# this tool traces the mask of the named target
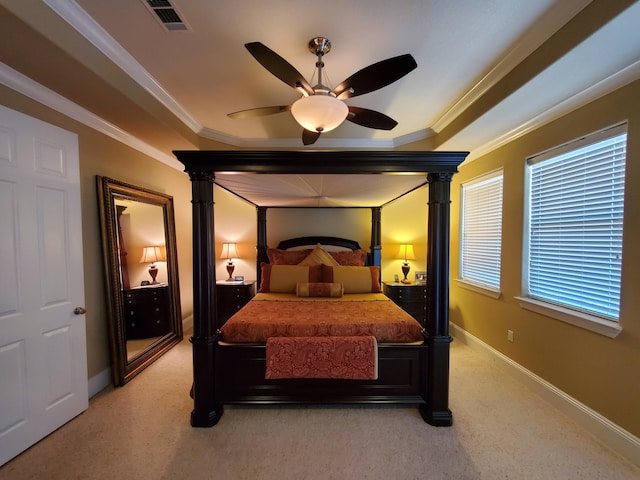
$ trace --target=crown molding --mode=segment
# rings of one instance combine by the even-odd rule
[[[473,149],[464,163],[468,163],[529,133],[586,105],[635,81],[640,79],[640,61],[637,61],[582,91],[568,98],[522,124],[491,141]]]
[[[401,136],[389,139],[359,139],[353,138],[347,139],[320,137],[314,145],[308,146],[302,146],[300,138],[277,139],[243,139],[225,134],[205,127],[201,129],[198,133],[200,137],[238,147],[255,148],[283,148],[306,149],[328,148],[345,149],[353,148],[376,149],[391,149],[403,145],[427,139],[435,135],[435,132],[429,128]]]
[[[0,83],[91,128],[135,149],[173,168],[182,170],[184,166],[175,159],[143,141],[18,72],[5,64],[0,62]],[[465,163],[473,161],[521,137],[534,130],[559,118],[640,78],[640,60],[549,109],[497,138],[478,147],[472,149]],[[386,149],[422,140],[434,136],[435,132],[429,128],[389,140],[321,139],[314,145],[306,148],[365,148]],[[243,140],[202,127],[197,133],[202,137],[238,147],[255,148],[305,148],[300,145],[300,139],[263,139]]]
[[[238,147],[263,148],[301,148],[300,139],[244,139],[222,133],[199,124],[156,80],[145,68],[141,65],[82,8],[78,4],[75,0],[43,0],[43,2],[137,83],[168,109],[198,136],[215,141]],[[391,139],[334,139],[320,138],[315,145],[303,148],[356,148],[389,149],[409,143],[426,139],[433,135],[433,130],[427,129]]]
[[[428,128],[421,130],[400,136],[393,139],[393,143],[395,147],[396,147],[416,142],[428,139],[435,136],[436,132],[431,128]]]
[[[465,111],[525,59],[529,56],[565,25],[567,21],[575,16],[589,4],[592,0],[578,0],[574,6],[571,2],[559,2],[557,6],[542,17],[514,44],[511,49],[504,54],[501,59],[460,98],[433,124],[432,129],[436,132],[440,132]],[[556,9],[562,9],[561,13]]]
[[[390,149],[433,137],[517,64],[520,59],[528,54],[533,42],[535,48],[556,31],[555,25],[546,25],[543,33],[529,31],[511,51],[460,100],[451,108],[430,128],[389,139],[336,139],[321,137],[313,146],[303,147],[299,138],[279,139],[244,139],[219,132],[201,125],[186,112],[183,107],[168,94],[147,71],[73,0],[42,0],[56,13],[174,114],[198,136],[241,148],[293,148],[297,149],[340,148]],[[5,65],[0,63],[0,82],[13,89],[145,154],[175,168],[183,169],[175,159],[143,141]],[[472,161],[550,122],[635,80],[640,78],[640,62],[636,62],[581,92],[571,97],[500,136],[477,147],[469,146],[470,154],[464,163]],[[579,12],[585,5],[572,7]]]
[[[176,158],[170,156],[87,110],[64,97],[29,78],[5,64],[0,62],[0,83],[5,86],[97,131],[159,161],[171,167],[182,171],[184,167]]]
[[[195,133],[199,132],[203,127],[159,84],[151,74],[112,37],[83,9],[73,0],[43,0],[50,8],[86,39],[120,68],[130,77],[176,116]]]

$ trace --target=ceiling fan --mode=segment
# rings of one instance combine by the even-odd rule
[[[316,142],[322,133],[332,130],[346,120],[362,126],[375,129],[392,130],[398,123],[385,114],[372,110],[345,104],[343,100],[377,90],[396,81],[417,67],[415,59],[409,54],[401,55],[372,64],[358,71],[332,89],[323,84],[323,73],[324,63],[322,59],[331,49],[331,42],[326,37],[315,37],[309,41],[308,48],[317,58],[317,83],[314,87],[287,61],[260,42],[245,43],[247,49],[259,63],[275,76],[302,94],[301,98],[289,105],[253,108],[228,114],[231,118],[246,118],[268,115],[290,111],[297,122],[303,127],[302,140],[304,145],[310,145]]]

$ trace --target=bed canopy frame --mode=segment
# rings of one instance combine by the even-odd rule
[[[426,354],[420,354],[420,370],[426,378],[420,378],[420,413],[427,423],[439,426],[452,425],[452,414],[448,407],[450,342],[448,313],[449,307],[450,187],[452,177],[469,152],[366,151],[174,151],[175,156],[183,163],[192,183],[194,323],[192,336],[194,377],[193,382],[194,409],[191,414],[191,424],[195,427],[210,427],[218,422],[223,412],[219,378],[221,368],[228,368],[228,362],[222,365],[220,349],[217,345],[218,331],[215,266],[214,201],[213,195],[216,172],[226,172],[268,174],[374,174],[425,173],[429,186],[427,234],[427,319],[425,333]],[[362,393],[309,399],[301,399],[283,387],[277,396],[243,398],[233,403],[369,403],[395,403],[393,396],[375,398]],[[266,209],[258,207],[258,267],[266,239]],[[373,209],[372,228],[372,257],[379,256],[380,239],[379,209]]]

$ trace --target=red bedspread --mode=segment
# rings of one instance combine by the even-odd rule
[[[374,301],[350,300],[348,295],[339,299],[306,300],[294,297],[289,300],[276,301],[255,299],[251,301],[227,321],[222,330],[222,341],[230,343],[264,343],[270,337],[354,336],[374,336],[378,343],[409,343],[422,341],[422,327],[416,320],[390,300],[379,293]]]
[[[327,379],[374,380],[378,377],[377,364],[377,344],[375,338],[371,336],[363,337],[270,337],[266,344],[266,379],[314,378]]]

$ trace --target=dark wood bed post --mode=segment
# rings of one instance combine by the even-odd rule
[[[372,261],[371,264],[375,266],[381,266],[381,207],[372,207],[371,210],[372,215],[371,234],[371,242],[370,249],[372,257]]]
[[[193,335],[190,340],[193,345],[193,361],[194,369],[193,388],[194,408],[191,414],[191,426],[196,427],[210,427],[217,424],[223,413],[223,405],[215,402],[215,383],[211,380],[215,378],[215,346],[217,339],[217,303],[216,299],[214,214],[213,185],[215,178],[213,172],[197,171],[188,171],[192,184],[193,249],[194,326],[193,324]]]
[[[427,423],[437,426],[452,426],[452,413],[448,407],[449,385],[449,362],[451,338],[449,334],[449,263],[450,241],[450,185],[453,173],[430,173],[427,177],[429,184],[428,219],[427,284],[427,318],[428,372],[426,389],[427,393],[426,404],[420,406],[421,415]]]
[[[257,289],[260,289],[261,275],[261,266],[262,262],[268,263],[268,259],[266,251],[268,246],[267,243],[267,207],[257,207],[257,255],[256,274],[257,276],[256,281]]]

